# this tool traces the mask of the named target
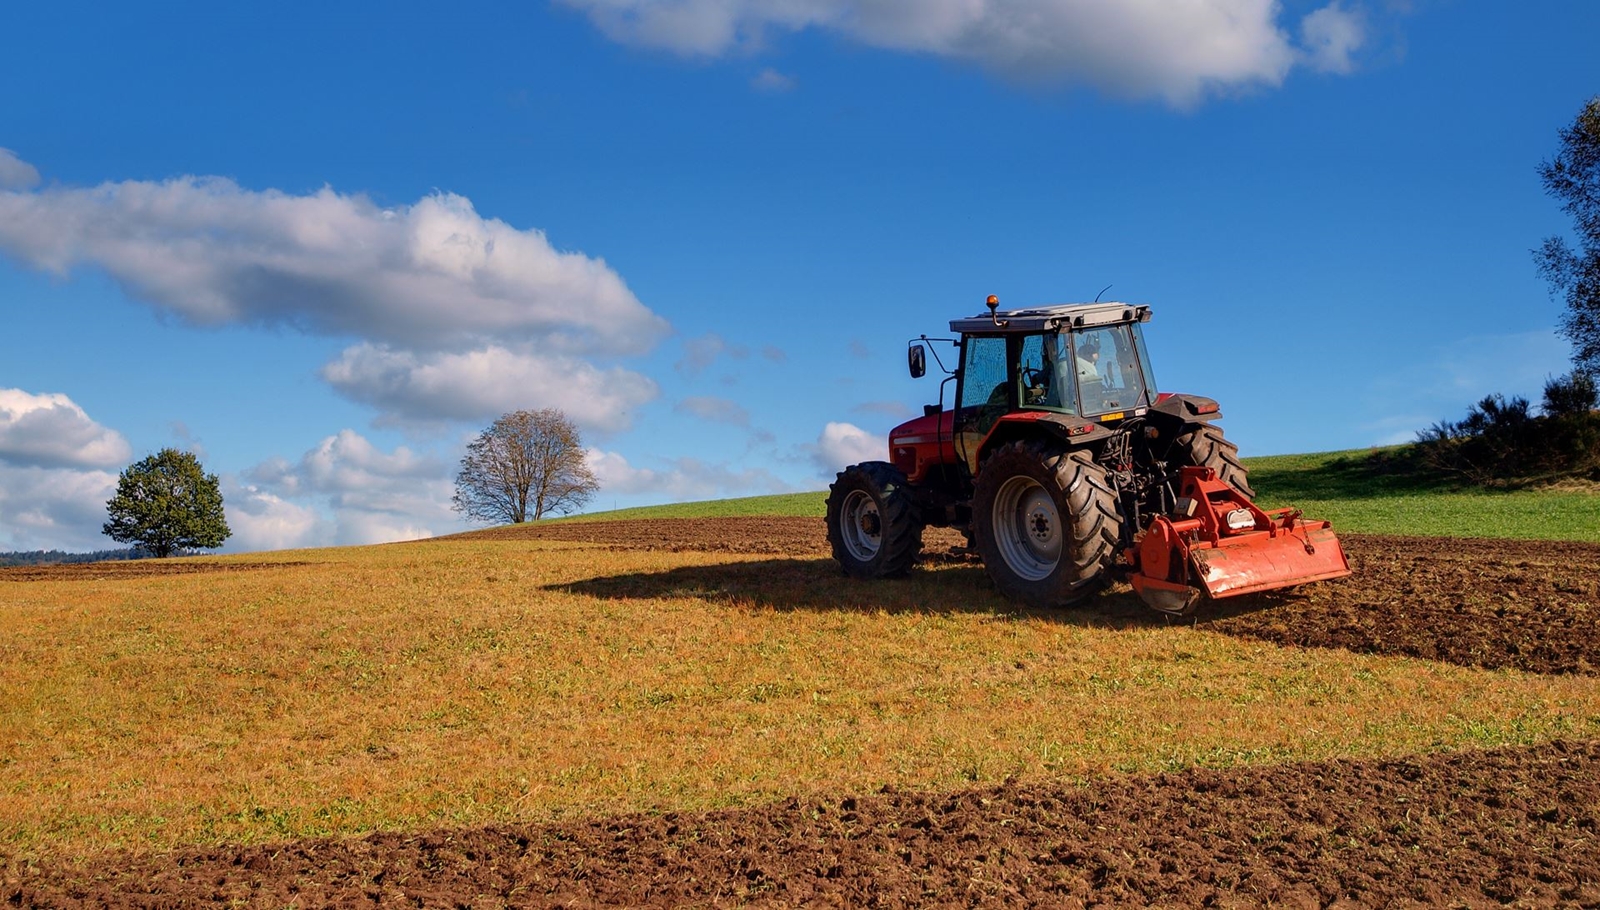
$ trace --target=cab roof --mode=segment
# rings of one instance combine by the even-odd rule
[[[1080,328],[1131,322],[1144,322],[1150,319],[1151,311],[1148,305],[1112,302],[1054,304],[1021,309],[996,311],[992,316],[987,312],[950,321],[950,331],[966,334],[998,334],[1033,333],[1071,328]]]

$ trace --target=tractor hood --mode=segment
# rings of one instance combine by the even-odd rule
[[[923,416],[904,423],[891,430],[889,434],[889,443],[891,448],[898,446],[911,446],[939,441],[941,434],[944,439],[949,439],[953,431],[954,412],[947,410],[936,414]]]

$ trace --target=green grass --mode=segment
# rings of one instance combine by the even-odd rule
[[[1544,489],[1496,490],[1457,487],[1398,474],[1384,474],[1370,467],[1371,449],[1244,459],[1261,504],[1266,507],[1293,506],[1304,510],[1307,516],[1331,520],[1338,531],[1433,536],[1600,541],[1600,493],[1582,490]]]
[[[1264,507],[1295,506],[1311,517],[1333,521],[1336,529],[1349,532],[1433,536],[1600,541],[1600,492],[1556,489],[1525,489],[1510,491],[1456,488],[1445,483],[1432,483],[1397,474],[1382,474],[1369,466],[1370,449],[1323,453],[1246,458],[1251,478]],[[821,491],[634,508],[585,514],[561,520],[578,521],[660,518],[783,516],[823,517],[826,493]]]

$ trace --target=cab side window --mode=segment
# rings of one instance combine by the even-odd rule
[[[1007,339],[1003,337],[970,337],[966,340],[956,420],[956,446],[975,472],[977,448],[997,420],[1009,411],[1015,398],[1007,355]]]
[[[1010,380],[1006,352],[1006,339],[1002,337],[974,337],[967,340],[963,365],[960,408],[978,408],[981,412],[999,408],[1000,413],[978,416],[987,421],[981,429],[986,430],[1011,405],[1008,384]]]

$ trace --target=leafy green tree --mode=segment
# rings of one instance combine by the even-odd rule
[[[116,541],[137,546],[157,557],[165,557],[181,550],[219,548],[232,532],[226,523],[218,476],[205,474],[199,461],[192,453],[166,448],[131,465],[120,474],[116,495],[106,504],[109,517],[102,531]]]
[[[1540,174],[1547,194],[1561,201],[1563,210],[1573,218],[1577,236],[1577,250],[1561,237],[1548,237],[1535,255],[1542,275],[1554,291],[1564,295],[1567,307],[1560,329],[1574,346],[1573,363],[1579,372],[1600,376],[1600,95],[1589,100],[1570,126],[1559,132],[1559,150],[1554,159],[1541,163]]]
[[[469,444],[457,476],[453,507],[471,520],[493,523],[520,523],[574,510],[592,498],[600,486],[587,464],[578,429],[559,409],[548,408],[535,411],[520,410],[503,415]]]

